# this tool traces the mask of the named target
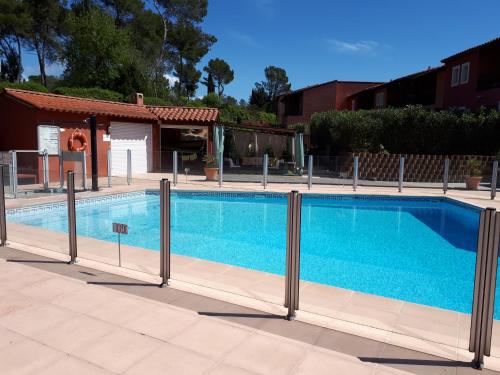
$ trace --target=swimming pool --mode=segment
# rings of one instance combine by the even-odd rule
[[[476,208],[445,198],[429,198],[332,195],[307,195],[303,196],[301,248],[301,278],[309,281],[446,309],[469,313],[471,309],[479,212]],[[271,193],[239,193],[173,192],[171,207],[172,234],[171,239],[172,253],[283,275],[285,268],[287,198],[285,194]],[[159,249],[159,194],[153,190],[79,201],[77,208],[77,234],[116,243],[116,234],[111,232],[112,221],[129,224],[129,234],[122,237],[122,243],[156,251]],[[64,204],[8,210],[8,220],[61,232],[67,232],[67,213]],[[496,310],[495,317],[500,317]]]

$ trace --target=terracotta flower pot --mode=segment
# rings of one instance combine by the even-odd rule
[[[210,181],[217,181],[218,179],[218,168],[208,167],[204,167],[204,172],[207,180]]]
[[[480,182],[482,178],[481,176],[467,176],[466,179],[466,189],[471,190],[477,190],[479,186]]]

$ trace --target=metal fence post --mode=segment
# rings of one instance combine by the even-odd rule
[[[43,180],[44,190],[48,190],[49,186],[49,161],[48,154],[47,150],[44,150],[42,158],[43,172]]]
[[[359,166],[359,156],[354,156],[353,175],[353,191],[356,191],[357,189],[358,182]]]
[[[170,278],[170,265],[171,263],[170,248],[170,183],[167,178],[160,181],[160,263],[160,275],[162,279],[161,287],[167,286]]]
[[[443,183],[443,191],[445,195],[448,189],[449,175],[449,169],[450,161],[447,157],[444,162],[444,166]]]
[[[127,184],[130,185],[132,181],[132,158],[131,151],[129,148],[127,151]]]
[[[108,187],[111,188],[112,186],[112,151],[113,150],[109,149],[107,151],[107,171],[108,183]]]
[[[263,158],[263,185],[264,189],[266,189],[268,181],[268,154],[266,153]]]
[[[87,154],[86,151],[83,151],[82,156],[82,186],[83,190],[87,190],[87,183],[86,179],[87,175],[87,163],[86,158]]]
[[[493,163],[492,173],[491,186],[491,199],[494,199],[496,195],[497,182],[498,166],[498,162],[496,159]]]
[[[0,164],[0,246],[5,246],[7,242],[7,231],[6,218],[5,195],[4,179],[5,173],[5,166]]]
[[[178,153],[177,151],[173,151],[173,185],[175,186],[177,185],[178,175]]]
[[[11,160],[10,181],[10,186],[13,197],[13,198],[17,198],[18,191],[17,170],[17,155],[16,151],[11,151]]]
[[[76,211],[75,192],[75,188],[74,175],[73,171],[67,171],[67,197],[68,219],[68,228],[69,246],[70,264],[75,263],[77,256],[77,242],[76,219]]]
[[[288,309],[286,320],[292,320],[295,316],[295,312],[299,307],[299,293],[300,271],[300,237],[301,215],[301,206],[302,196],[297,191],[293,191],[288,194],[287,238],[286,259],[285,292],[285,305]]]
[[[222,187],[223,183],[223,154],[219,152],[218,165],[219,163],[218,168],[218,183],[219,187]]]
[[[500,215],[492,208],[487,208],[481,212],[478,236],[475,273],[473,301],[473,305],[469,346],[469,351],[474,352],[473,367],[482,369],[484,361],[484,356],[490,356],[493,319],[493,314],[496,284],[496,276],[498,264],[498,248],[500,232]]]
[[[313,155],[309,155],[308,158],[308,189],[310,190],[312,187],[313,167]]]
[[[404,157],[401,157],[400,159],[399,170],[398,192],[402,192],[403,187],[404,175],[404,164],[405,160]]]

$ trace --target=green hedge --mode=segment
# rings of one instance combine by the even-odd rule
[[[57,94],[95,99],[111,101],[120,102],[124,101],[124,96],[120,93],[114,91],[98,88],[88,88],[66,87],[56,87],[53,92]]]
[[[267,122],[271,124],[276,124],[277,122],[276,115],[272,113],[268,113],[266,112],[253,110],[240,106],[228,105],[224,105],[220,110],[220,120],[223,122],[234,123],[238,123],[242,121],[262,121]]]
[[[393,108],[377,110],[342,111],[333,111],[317,113],[312,116],[310,124],[311,140],[321,153],[337,154],[342,152],[359,151],[378,152],[382,146],[390,153],[443,154],[461,154],[494,155],[500,150],[500,112],[492,110],[481,110],[476,113],[468,113],[444,111],[430,111],[420,106],[410,106],[403,108]]]
[[[172,105],[172,103],[166,99],[154,97],[144,96],[144,103],[145,105],[162,106],[168,106]]]
[[[31,91],[44,92],[46,93],[50,91],[47,88],[40,84],[33,82],[14,83],[10,82],[0,82],[0,90],[4,88],[9,88],[26,90]]]

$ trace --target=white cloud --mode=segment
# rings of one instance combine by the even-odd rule
[[[179,78],[174,76],[174,75],[166,73],[164,76],[169,82],[170,87],[172,87],[176,84],[175,83],[179,81]]]
[[[374,54],[379,50],[380,46],[379,42],[367,40],[365,41],[352,42],[342,41],[335,39],[326,39],[328,46],[335,51],[341,53],[364,54]]]

